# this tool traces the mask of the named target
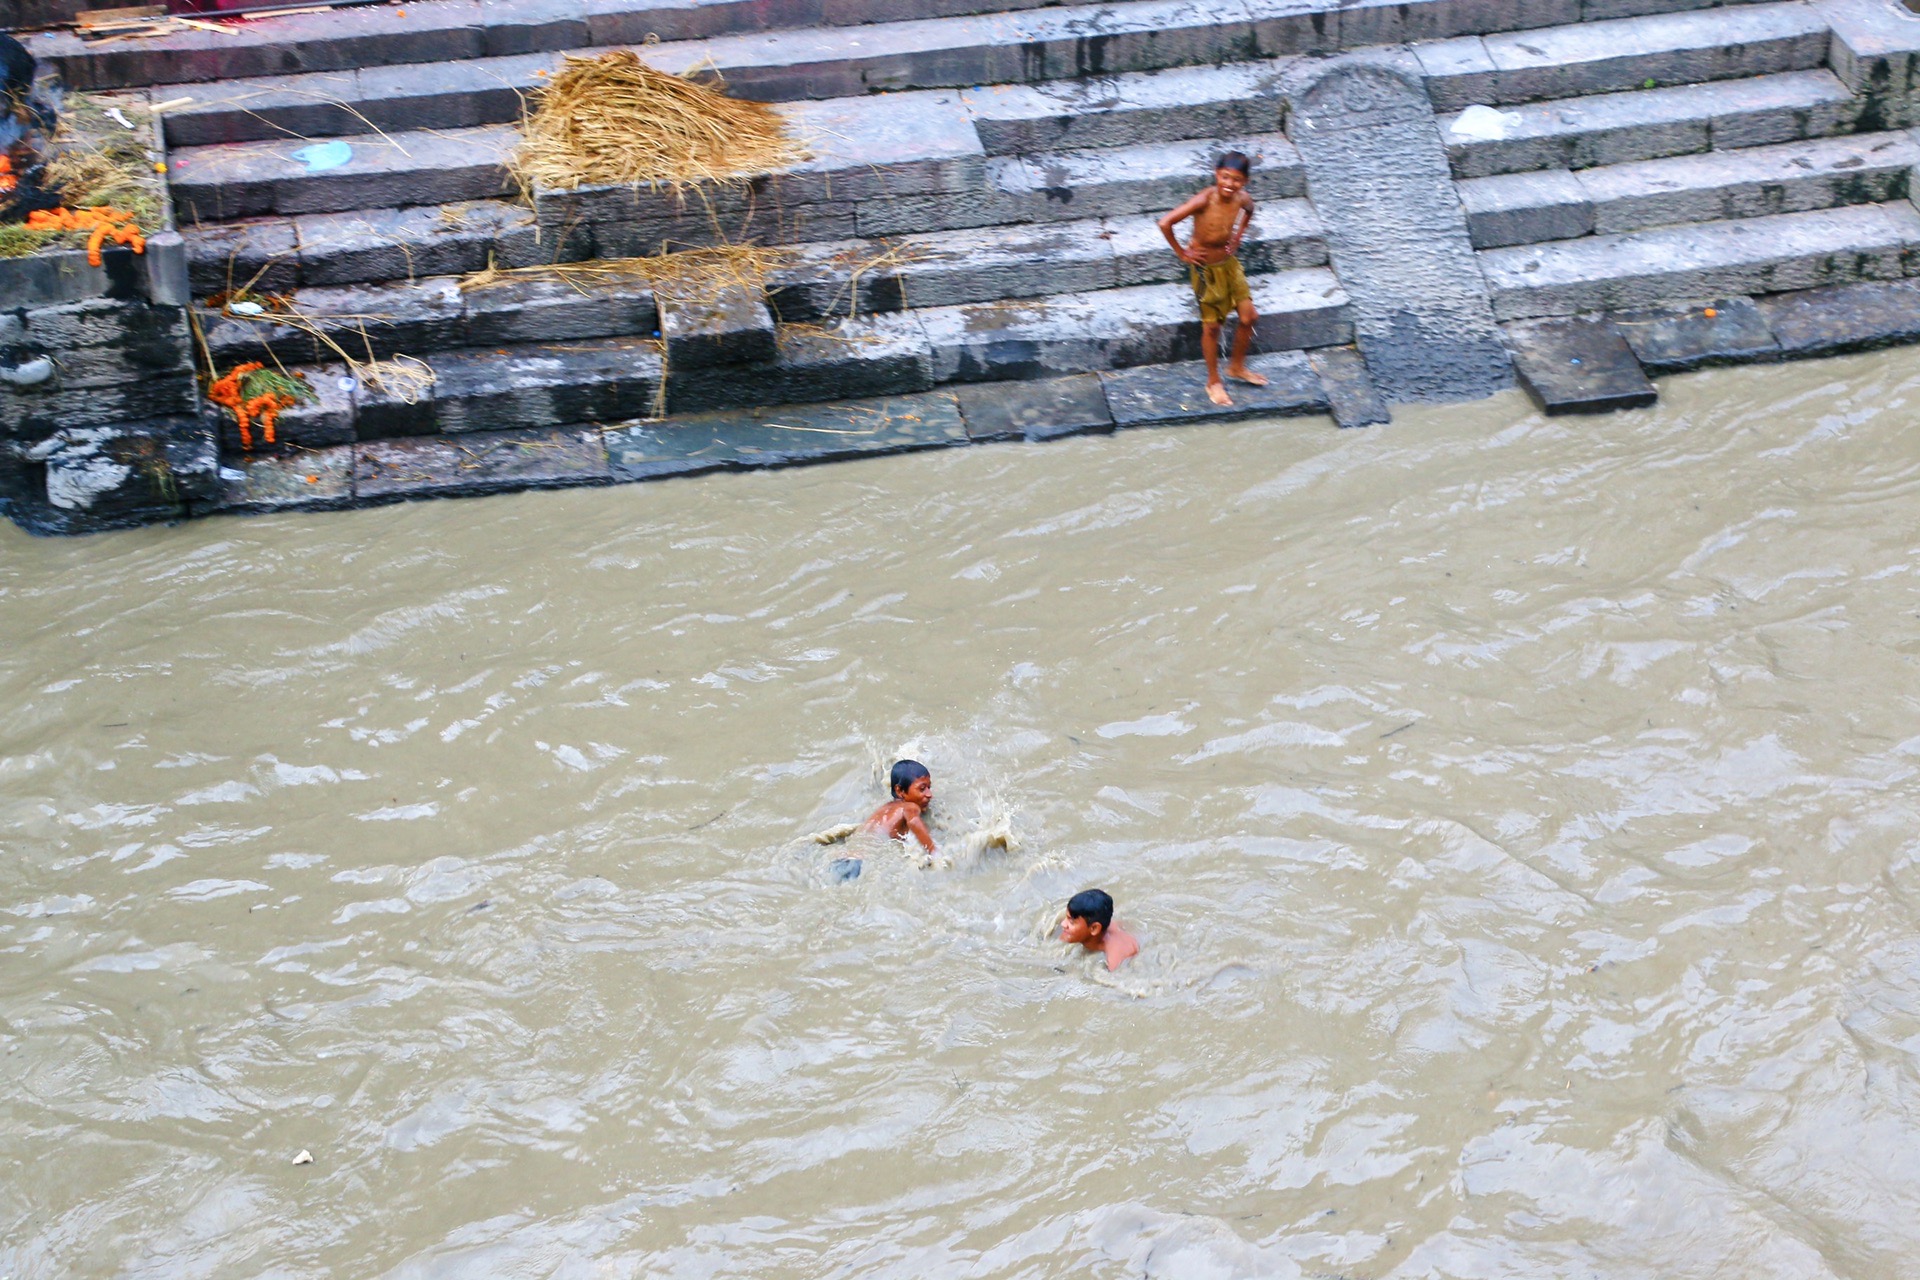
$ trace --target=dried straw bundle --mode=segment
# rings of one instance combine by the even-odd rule
[[[522,180],[550,189],[570,189],[587,184],[664,185],[676,188],[703,181],[723,183],[789,166],[805,158],[805,150],[788,135],[784,120],[767,104],[727,97],[716,80],[709,84],[653,69],[628,50],[616,50],[596,57],[568,56],[565,66],[537,96],[536,106],[524,123],[524,140],[514,163]]]

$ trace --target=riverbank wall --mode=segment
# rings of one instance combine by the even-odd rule
[[[130,95],[160,128],[179,258],[142,297],[65,296],[66,275],[0,292],[0,376],[46,358],[60,376],[0,392],[7,510],[26,527],[61,532],[222,512],[316,508],[806,462],[976,442],[1293,412],[1356,427],[1389,421],[1394,404],[1470,400],[1518,383],[1551,412],[1599,412],[1652,404],[1660,375],[1718,364],[1803,358],[1920,340],[1920,211],[1912,204],[1920,19],[1893,0],[1405,0],[1153,0],[1045,8],[999,0],[723,0],[692,6],[649,0],[418,0],[92,44],[59,29],[26,37],[43,68],[72,90]],[[790,169],[695,199],[630,188],[523,189],[509,168],[524,100],[573,53],[629,46],[664,70],[717,69],[735,94],[777,102],[812,155]],[[1259,311],[1254,364],[1272,383],[1219,408],[1205,395],[1193,298],[1153,219],[1200,188],[1227,148],[1252,155],[1259,216],[1241,254]],[[282,414],[273,448],[246,445],[227,411],[172,389],[183,367],[214,375],[257,360],[299,373],[315,398]],[[722,242],[766,249],[764,278],[688,292],[621,264]],[[74,322],[109,305],[178,313],[139,332]],[[158,381],[99,354],[174,346]],[[92,391],[84,422],[44,406]]]

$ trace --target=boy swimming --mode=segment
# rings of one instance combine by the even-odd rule
[[[1218,406],[1232,405],[1218,370],[1219,331],[1230,311],[1239,318],[1226,375],[1254,387],[1267,385],[1266,377],[1247,368],[1245,363],[1257,317],[1246,277],[1236,255],[1254,216],[1254,202],[1246,192],[1251,162],[1243,152],[1231,151],[1220,156],[1215,167],[1214,185],[1199,193],[1159,220],[1160,229],[1178,257],[1189,266],[1189,277],[1202,317],[1202,350],[1206,365],[1208,398]],[[1175,235],[1175,226],[1190,218],[1194,221],[1188,245],[1182,246]]]
[[[863,825],[864,830],[880,833],[891,839],[904,841],[910,833],[930,858],[935,852],[935,844],[924,821],[924,814],[931,803],[933,791],[930,773],[924,765],[912,760],[901,760],[892,765],[890,784],[893,799],[876,810]]]
[[[1067,904],[1059,935],[1062,941],[1104,954],[1109,971],[1115,971],[1127,960],[1138,953],[1138,943],[1129,933],[1113,924],[1114,901],[1109,894],[1099,889],[1087,889],[1073,896]]]

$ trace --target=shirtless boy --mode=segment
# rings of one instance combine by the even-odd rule
[[[1138,943],[1130,934],[1112,923],[1114,908],[1113,898],[1103,890],[1089,889],[1074,895],[1068,902],[1059,935],[1062,941],[1103,953],[1109,970],[1114,972],[1127,960],[1138,953]]]
[[[1254,216],[1254,202],[1246,191],[1251,163],[1245,154],[1232,150],[1218,158],[1214,184],[1160,219],[1158,226],[1178,257],[1189,266],[1189,276],[1202,317],[1202,349],[1206,364],[1208,396],[1216,406],[1232,405],[1218,370],[1219,331],[1229,311],[1237,314],[1238,322],[1226,376],[1257,387],[1267,385],[1267,379],[1244,365],[1257,317],[1246,278],[1236,255]],[[1175,226],[1191,217],[1193,225],[1188,244],[1182,247],[1175,234]]]
[[[913,760],[900,760],[892,766],[890,782],[893,799],[876,810],[862,826],[866,830],[880,833],[891,839],[904,841],[910,833],[930,858],[935,852],[934,842],[924,821],[924,813],[931,803],[933,792],[930,774],[925,766]]]

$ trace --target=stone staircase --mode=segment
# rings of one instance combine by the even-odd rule
[[[1198,315],[1152,219],[1200,187],[1226,146],[1254,154],[1259,220],[1243,255],[1261,314],[1257,340],[1282,391],[1242,397],[1245,412],[1335,410],[1345,422],[1380,420],[1376,399],[1353,390],[1356,311],[1332,259],[1312,177],[1290,138],[1292,94],[1343,55],[1375,60],[1426,90],[1495,318],[1536,326],[1557,317],[1904,278],[1920,261],[1920,215],[1908,201],[1920,21],[1886,0],[1142,0],[1083,7],[972,0],[421,0],[408,5],[290,16],[214,33],[91,48],[58,33],[34,41],[74,87],[149,85],[165,111],[173,197],[199,299],[239,284],[294,295],[300,312],[354,355],[428,361],[438,380],[419,403],[400,403],[352,380],[309,331],[198,308],[209,349],[223,366],[261,353],[306,370],[322,401],[284,417],[284,438],[309,450],[404,437],[588,426],[624,430],[648,469],[683,420],[693,440],[727,412],[1098,374],[1136,422],[1196,417]],[[656,67],[719,69],[735,93],[779,102],[814,155],[793,169],[700,200],[619,188],[520,192],[507,167],[523,102],[576,49],[632,46]],[[461,287],[474,271],[647,255],[720,241],[785,246],[766,292],[684,300],[633,275]],[[346,143],[348,162],[316,171],[294,153],[319,139]],[[1468,106],[1501,111],[1497,137],[1458,127]],[[1155,418],[1151,387],[1182,388]]]

